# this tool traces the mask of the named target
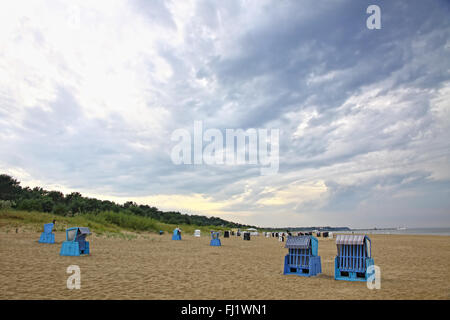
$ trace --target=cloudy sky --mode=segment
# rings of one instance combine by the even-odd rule
[[[216,1],[5,1],[0,4],[0,172],[12,175],[25,186],[36,186],[121,202],[132,200],[164,209],[206,215],[259,226],[306,226],[321,225],[358,227],[419,226],[450,226],[450,18],[450,3],[446,1],[334,1],[238,0]],[[177,128],[192,131],[195,120],[203,122],[204,129],[279,129],[279,171],[273,175],[261,175],[259,165],[176,165],[171,161],[172,134]],[[381,8],[381,30],[368,30],[366,8],[373,3]]]

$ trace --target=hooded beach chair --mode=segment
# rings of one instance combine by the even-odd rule
[[[211,233],[211,237],[210,246],[221,246],[221,242],[219,238],[220,233],[218,232],[216,232],[212,231]]]
[[[54,225],[53,223],[47,223],[49,224],[44,224],[44,232],[42,232],[40,238],[38,242],[41,243],[46,243],[53,244],[55,241],[55,236],[52,232]]]
[[[321,259],[318,255],[318,240],[313,236],[288,236],[286,241],[285,248],[288,248],[288,253],[285,257],[284,270],[284,274],[293,274],[301,276],[314,276],[321,273]]]
[[[90,251],[89,242],[85,240],[87,235],[91,234],[89,228],[85,227],[74,227],[66,229],[66,241],[63,242],[60,252],[60,255],[65,256],[72,256],[89,255]]]
[[[172,240],[181,240],[181,232],[179,228],[175,228],[177,229],[174,229],[173,233]]]
[[[337,235],[336,239],[337,251],[337,255],[335,259],[335,280],[360,281],[367,281],[369,274],[367,270],[369,266],[374,265],[374,261],[371,255],[371,241],[369,237],[365,235]]]

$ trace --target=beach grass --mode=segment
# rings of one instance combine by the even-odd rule
[[[182,224],[167,224],[151,218],[118,212],[104,211],[106,212],[80,214],[73,216],[61,216],[56,214],[33,211],[30,212],[26,211],[10,209],[0,210],[0,227],[5,228],[6,232],[18,228],[24,228],[31,231],[42,232],[43,228],[43,224],[56,220],[55,231],[65,231],[67,228],[76,226],[89,227],[91,231],[99,235],[105,235],[109,237],[120,237],[133,238],[132,233],[140,233],[145,232],[158,233],[160,230],[166,232],[171,233],[175,227],[179,227],[183,233],[193,234],[196,229],[209,233],[210,230],[223,231],[229,228],[214,226],[202,226]]]

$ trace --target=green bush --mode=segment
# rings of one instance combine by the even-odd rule
[[[38,199],[23,199],[19,201],[17,205],[17,209],[21,210],[32,211],[43,211],[42,202]]]
[[[0,200],[0,209],[10,209],[15,205],[14,201],[6,200]]]
[[[58,203],[60,204],[56,204],[53,208],[53,213],[64,216],[68,214],[69,210],[64,204]]]
[[[45,197],[40,200],[41,202],[42,209],[43,211],[48,213],[53,211],[54,204],[52,199],[48,197]]]
[[[131,229],[137,231],[157,231],[157,223],[153,219],[134,215],[121,212],[117,213],[109,211],[107,212],[102,212],[96,215],[90,215],[90,219],[97,221],[102,221],[110,223],[126,229]]]

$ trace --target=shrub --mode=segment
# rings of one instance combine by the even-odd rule
[[[59,203],[60,204],[56,204],[53,208],[53,213],[57,214],[58,215],[67,215],[68,211],[69,211],[67,207],[63,204]]]
[[[40,200],[38,199],[23,199],[18,202],[17,207],[20,210],[33,211],[43,211],[42,204]]]
[[[0,200],[0,209],[10,209],[15,205],[14,201],[6,200]]]

